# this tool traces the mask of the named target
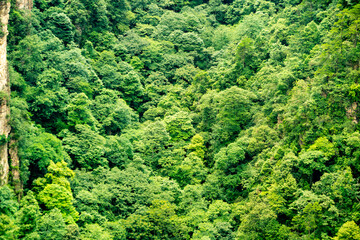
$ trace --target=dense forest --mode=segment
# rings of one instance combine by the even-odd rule
[[[0,144],[9,144],[18,154],[20,179],[0,187],[0,239],[50,239],[113,240],[130,239],[259,240],[263,239],[288,240],[307,239],[360,240],[360,83],[360,3],[356,0],[69,0],[34,0],[27,9],[18,7],[15,0],[11,0],[7,54],[11,87],[11,133],[9,138],[0,135]],[[0,103],[7,97],[0,91]]]

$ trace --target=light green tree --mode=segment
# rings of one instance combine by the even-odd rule
[[[356,240],[360,239],[360,229],[358,225],[353,221],[349,221],[345,223],[344,223],[339,230],[334,240]]]

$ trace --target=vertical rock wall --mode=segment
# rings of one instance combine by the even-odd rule
[[[6,184],[8,180],[9,171],[8,152],[8,146],[7,141],[10,131],[9,121],[10,117],[9,99],[10,97],[10,88],[8,72],[7,57],[7,35],[8,33],[7,28],[9,17],[10,5],[10,1],[6,0],[0,0],[0,20],[1,24],[0,41],[0,141],[0,186]]]

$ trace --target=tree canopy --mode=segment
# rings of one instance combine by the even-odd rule
[[[9,75],[11,84],[11,137],[0,142],[11,142],[10,148],[18,151],[20,180],[24,195],[17,197],[13,189],[14,182],[0,188],[0,239],[197,239],[201,240],[232,239],[325,239],[360,239],[360,132],[359,121],[360,85],[360,3],[356,0],[198,0],[89,0],[34,0],[32,9],[19,9],[13,0],[10,14],[8,44]]]

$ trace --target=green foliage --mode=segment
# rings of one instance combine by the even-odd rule
[[[12,216],[14,215],[18,208],[18,204],[15,199],[15,195],[13,191],[7,186],[5,185],[0,188],[0,213],[5,215]]]
[[[232,230],[232,227],[230,223],[231,219],[231,206],[225,202],[220,200],[216,200],[211,204],[209,206],[206,213],[205,212],[202,221],[198,225],[198,229],[194,232],[193,239],[202,239],[206,238],[213,239],[234,239],[235,235]]]
[[[334,205],[334,201],[325,195],[317,195],[309,191],[301,191],[299,198],[291,204],[291,208],[297,209],[297,214],[292,220],[294,224],[294,228],[300,231],[305,235],[316,237],[321,236],[321,233],[333,232],[337,217],[339,213],[338,209]]]
[[[41,72],[44,69],[45,65],[44,65],[42,52],[44,48],[44,44],[38,35],[30,35],[21,40],[17,46],[16,50],[10,54],[14,66],[16,70],[23,74],[23,75],[30,83],[34,83],[36,78]]]
[[[139,215],[135,214],[126,219],[124,223],[127,231],[127,236],[132,239],[189,239],[187,231],[186,226],[184,226],[180,218],[176,215],[175,210],[175,206],[165,201],[158,200],[154,200],[151,205],[143,214]]]
[[[108,232],[112,235],[114,240],[125,240],[126,238],[126,232],[124,226],[122,226],[120,222],[106,222],[105,224],[105,228],[107,232]]]
[[[18,228],[14,221],[14,216],[16,212],[18,209],[18,204],[15,198],[15,194],[7,185],[3,185],[5,186],[0,187],[0,239],[16,239],[17,233]]]
[[[3,145],[7,143],[8,141],[7,137],[5,136],[7,135],[1,134],[0,137],[0,145]]]
[[[359,89],[359,47],[360,5],[358,1],[236,0],[185,1],[181,0],[71,0],[35,0],[31,11],[18,9],[14,1],[10,10],[8,52],[11,98],[0,93],[0,103],[8,102],[11,109],[11,132],[9,140],[0,135],[0,143],[11,142],[11,151],[18,152],[20,177],[25,190],[19,207],[11,190],[7,187],[0,188],[0,239],[274,239],[358,239],[360,213],[360,178]]]
[[[156,164],[156,157],[164,150],[168,143],[171,138],[169,134],[166,130],[165,124],[161,121],[154,122],[147,122],[142,130],[141,135],[138,140],[133,143],[136,150],[144,154],[149,160],[148,165]]]
[[[207,169],[205,167],[204,163],[201,158],[192,153],[190,153],[181,163],[178,167],[176,174],[174,178],[179,182],[180,186],[185,186],[191,184],[197,184],[203,182],[207,173]]]
[[[60,239],[64,237],[66,233],[66,226],[60,211],[56,208],[54,208],[48,213],[42,216],[39,221],[38,230],[38,234],[41,240],[42,239]]]
[[[115,167],[121,168],[125,166],[130,163],[134,156],[133,151],[133,147],[130,142],[127,138],[114,136],[109,136],[105,144],[106,151],[104,156],[109,162],[109,166],[111,167]]]
[[[104,157],[105,151],[104,146],[106,142],[105,138],[100,135],[89,126],[87,125],[75,125],[75,131],[71,132],[65,129],[61,134],[62,138],[63,136],[62,142],[65,150],[74,161],[75,165],[89,169],[92,169],[98,166],[105,166],[109,161]],[[86,112],[89,109],[85,109]]]
[[[203,159],[205,155],[205,149],[206,149],[204,145],[204,140],[202,136],[198,134],[195,134],[191,139],[191,143],[187,146],[187,150],[188,148],[194,154],[201,159]]]
[[[102,227],[97,224],[90,224],[86,225],[83,231],[80,236],[80,238],[85,240],[98,239],[110,240],[113,239],[113,238],[110,233],[106,232]]]
[[[0,105],[2,105],[8,101],[9,99],[8,93],[4,92],[5,91],[0,91]]]
[[[89,108],[91,102],[90,101],[86,95],[82,93],[78,94],[74,94],[68,106],[67,107],[68,116],[67,116],[69,124],[69,125],[74,127],[75,125],[86,124],[90,126],[94,129],[95,129],[96,123],[94,118]]]
[[[320,194],[325,194],[331,198],[338,203],[338,206],[344,209],[351,209],[351,206],[357,197],[358,195],[359,187],[357,183],[355,183],[352,173],[350,168],[345,168],[347,169],[337,171],[332,173],[326,173],[321,176],[320,180],[313,185],[313,189],[315,193]],[[351,214],[352,211],[346,211],[345,215]]]
[[[38,234],[36,232],[36,228],[38,224],[39,219],[41,215],[40,208],[37,200],[36,200],[34,192],[30,191],[29,191],[25,197],[21,200],[20,204],[20,208],[18,212],[16,213],[17,223],[20,229],[19,230],[19,237],[24,237],[28,235],[34,234]],[[62,221],[64,220],[59,220]]]
[[[265,201],[261,201],[258,196],[253,196],[249,199],[250,201],[244,204],[237,207],[237,211],[239,215],[241,222],[237,231],[237,239],[260,239],[264,238],[277,239],[281,238],[280,234],[282,230],[281,225],[276,219],[276,213],[270,208],[269,204]]]
[[[340,229],[339,230],[336,237],[335,236],[334,240],[340,240],[342,239],[347,240],[349,239],[353,240],[360,239],[360,229],[354,221],[349,221],[345,223],[344,223]]]
[[[199,101],[198,109],[201,120],[199,126],[202,131],[212,131],[212,144],[215,148],[226,145],[234,140],[239,132],[248,124],[251,119],[251,113],[250,111],[255,95],[249,91],[239,88],[235,86],[218,93],[213,91],[206,93]]]
[[[69,102],[69,94],[67,89],[63,87],[64,80],[61,72],[54,69],[47,69],[38,76],[38,80],[35,88],[31,88],[30,92],[31,96],[28,97],[32,100],[29,109],[36,117],[36,122],[46,122],[45,127],[52,130],[60,131],[63,126],[65,121],[65,115],[66,107]]]
[[[73,205],[73,198],[70,186],[69,179],[74,177],[74,172],[68,168],[66,163],[63,161],[57,163],[51,162],[48,168],[48,172],[45,176],[45,178],[38,178],[35,182],[36,187],[39,192],[37,196],[40,203],[44,205],[46,210],[50,211],[49,214],[49,221],[53,221],[51,219],[59,218],[57,215],[61,213],[61,218],[64,222],[69,223],[73,223],[77,221],[79,217],[79,215]],[[45,214],[43,221],[46,226],[48,220]]]
[[[131,214],[145,206],[149,206],[152,200],[159,198],[165,199],[170,201],[174,201],[179,192],[178,186],[172,181],[157,178],[151,179],[148,172],[143,172],[146,168],[140,165],[135,165],[138,169],[133,165],[124,170],[120,170],[116,167],[111,170],[99,169],[91,173],[81,172],[77,172],[77,177],[74,184],[76,192],[75,196],[77,209],[81,212],[80,219],[80,223],[101,223],[107,219],[111,221],[122,218],[126,218]]]
[[[188,113],[186,112],[181,111],[173,115],[165,117],[166,129],[170,136],[172,141],[186,140],[190,138],[195,132],[194,127],[193,129],[191,118],[190,118]]]
[[[63,41],[66,45],[72,42],[74,37],[74,33],[73,30],[74,28],[69,17],[60,9],[53,7],[51,7],[44,12],[44,21],[45,19],[47,25],[46,27],[51,30],[54,35]]]
[[[68,156],[65,152],[63,148],[60,140],[53,135],[46,133],[41,133],[36,136],[32,136],[31,140],[22,146],[23,149],[20,153],[20,155],[24,160],[29,162],[29,168],[32,173],[31,180],[37,177],[41,176],[45,174],[50,163],[52,161],[56,163],[64,160],[69,161]]]
[[[130,64],[121,61],[117,63],[113,52],[103,51],[100,55],[99,59],[94,63],[94,67],[101,78],[103,82],[105,87],[119,91],[121,97],[132,107],[138,107],[142,101],[143,91],[143,87],[140,80],[141,80],[139,75]]]
[[[17,227],[14,223],[10,217],[4,214],[0,214],[0,239],[5,239],[3,240],[12,239],[16,239],[16,233]]]
[[[104,133],[110,135],[119,133],[132,123],[136,121],[136,116],[132,109],[121,99],[117,95],[116,91],[107,90],[103,90],[100,95],[96,96],[92,107],[94,116],[102,127]]]

